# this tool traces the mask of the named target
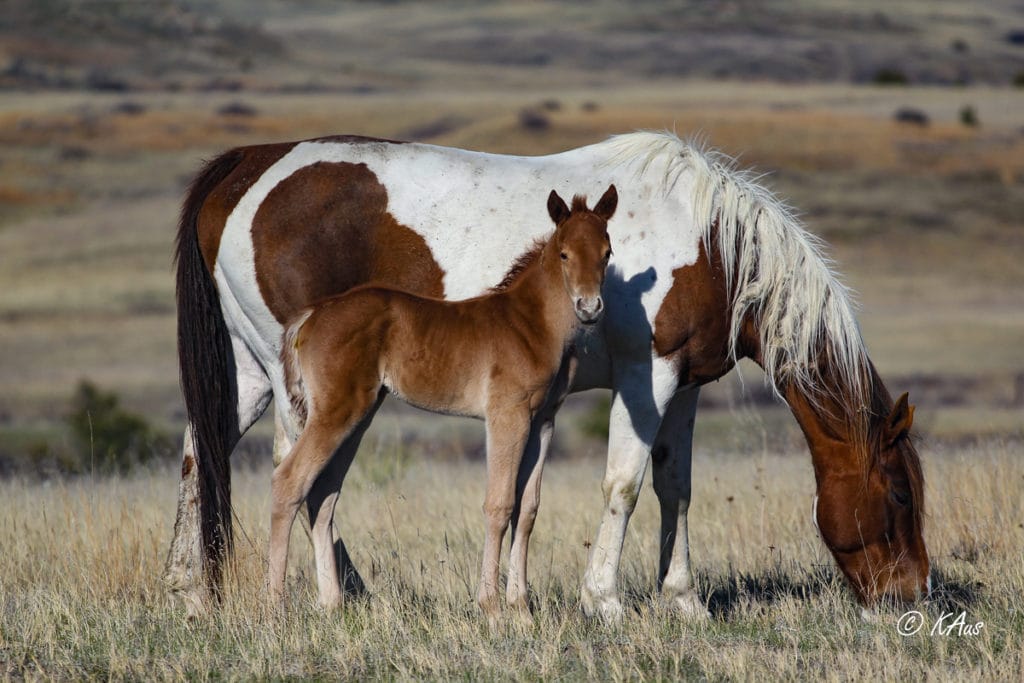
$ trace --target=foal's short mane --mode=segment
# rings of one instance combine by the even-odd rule
[[[541,253],[549,238],[551,237],[536,239],[530,249],[520,255],[509,269],[501,281],[489,290],[491,292],[500,292],[505,291],[518,281],[524,272],[539,259]]]

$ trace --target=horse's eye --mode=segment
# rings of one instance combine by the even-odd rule
[[[569,260],[568,259],[568,254],[565,252],[561,252],[560,257],[563,261]]]
[[[611,249],[607,249],[603,257],[604,260],[607,261],[609,260],[612,253]]]
[[[910,504],[910,500],[909,496],[906,492],[898,491],[891,491],[891,496],[895,503],[901,506],[905,507]]]

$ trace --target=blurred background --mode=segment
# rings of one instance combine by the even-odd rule
[[[123,469],[156,456],[174,462],[184,420],[177,384],[172,246],[182,192],[202,161],[232,146],[346,133],[416,140],[493,152],[539,154],[565,150],[639,128],[672,129],[682,136],[698,136],[765,175],[762,181],[795,207],[811,231],[824,238],[844,280],[858,292],[863,332],[873,359],[894,395],[909,389],[924,440],[959,445],[981,440],[1018,444],[1024,433],[1024,7],[1013,1],[878,0],[629,2],[329,2],[325,0],[5,0],[0,16],[0,473],[50,474]],[[803,450],[800,434],[788,411],[764,389],[758,370],[748,366],[704,390],[696,437],[697,451]],[[428,452],[435,457],[472,458],[483,453],[480,424],[439,418],[389,404],[367,446],[392,453]],[[602,456],[608,393],[594,392],[572,399],[557,430],[556,457]],[[246,440],[241,461],[266,462],[272,429],[265,419]]]

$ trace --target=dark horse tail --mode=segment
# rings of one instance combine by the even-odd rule
[[[177,335],[181,385],[198,467],[199,512],[206,574],[210,588],[219,596],[223,562],[233,545],[230,499],[230,452],[237,440],[238,426],[235,366],[230,337],[220,305],[218,293],[211,270],[205,261],[199,243],[198,220],[201,209],[208,196],[234,169],[243,158],[241,150],[232,150],[207,163],[190,185],[180,216],[175,252],[176,274]],[[183,465],[183,473],[193,464],[186,461]]]

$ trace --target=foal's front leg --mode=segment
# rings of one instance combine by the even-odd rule
[[[517,511],[512,522],[512,535],[506,593],[506,601],[509,607],[520,612],[525,616],[529,614],[527,568],[528,547],[530,538],[539,508],[541,484],[544,464],[549,447],[555,422],[551,419],[542,421],[531,430],[530,441],[527,452],[522,464],[517,485],[517,494],[518,500],[515,506]]]
[[[553,433],[555,415],[567,396],[575,375],[578,363],[575,351],[570,351],[555,377],[547,394],[539,416],[532,421],[529,441],[521,463],[517,484],[517,498],[512,520],[512,536],[506,594],[507,605],[525,615],[529,615],[527,569],[528,547],[539,507],[543,470]]]
[[[501,545],[514,508],[516,483],[519,467],[530,431],[530,420],[528,408],[524,406],[505,406],[487,411],[487,486],[483,508],[486,524],[481,577],[477,602],[493,627],[496,623],[500,612],[499,573]]]

